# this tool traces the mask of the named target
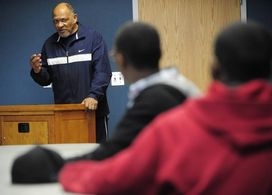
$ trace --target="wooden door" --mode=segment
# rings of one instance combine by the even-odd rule
[[[139,20],[148,22],[156,26],[160,33],[162,42],[163,56],[161,63],[161,67],[176,65],[181,72],[187,77],[193,81],[204,91],[211,79],[210,76],[210,65],[212,61],[212,47],[215,36],[222,27],[234,21],[240,20],[240,0],[138,0],[139,16]]]

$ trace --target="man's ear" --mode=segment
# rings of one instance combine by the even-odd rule
[[[78,18],[76,12],[73,17],[75,24],[78,20]]]
[[[120,69],[126,68],[125,67],[126,65],[124,56],[120,53],[116,53],[115,56],[116,63],[119,65]]]
[[[221,72],[221,67],[217,59],[214,59],[214,60],[211,65],[211,75],[214,80],[221,80],[221,75],[222,77]]]

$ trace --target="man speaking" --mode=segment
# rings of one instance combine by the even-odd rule
[[[32,55],[30,59],[31,71],[31,75],[34,81],[43,86],[52,84],[54,96],[54,100],[56,104],[82,103],[90,110],[96,110],[96,138],[97,142],[103,142],[106,138],[109,109],[106,95],[106,91],[110,81],[111,75],[111,68],[109,62],[107,48],[102,36],[97,31],[87,28],[78,22],[78,18],[72,6],[67,3],[60,3],[52,10],[52,20],[57,32],[50,36],[43,45],[41,53]]]

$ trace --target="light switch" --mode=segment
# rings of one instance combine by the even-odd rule
[[[123,85],[125,84],[124,79],[124,78],[121,72],[112,72],[111,83],[112,86],[118,86]]]

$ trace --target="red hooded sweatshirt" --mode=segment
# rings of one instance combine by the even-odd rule
[[[232,89],[218,82],[213,83],[205,97],[189,100],[184,104],[173,109],[159,116],[149,125],[143,131],[129,148],[108,159],[101,162],[85,161],[80,161],[68,164],[61,171],[59,180],[63,187],[67,191],[83,193],[105,194],[181,194],[196,195],[200,194],[215,195],[255,195],[272,194],[272,87],[270,83],[260,80],[256,80]]]

